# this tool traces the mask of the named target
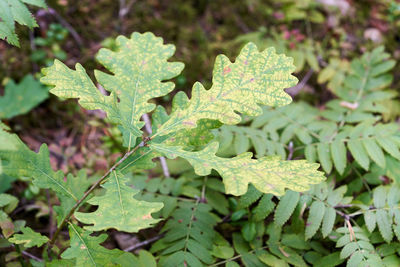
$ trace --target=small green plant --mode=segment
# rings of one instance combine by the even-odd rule
[[[57,196],[61,205],[54,207],[58,228],[50,240],[26,227],[17,228],[8,218],[6,211],[3,220],[9,228],[0,223],[4,236],[20,250],[20,243],[26,246],[43,246],[47,259],[54,258],[50,264],[73,266],[108,266],[112,265],[129,266],[138,259],[132,254],[116,249],[110,250],[100,245],[107,237],[106,233],[96,236],[91,233],[112,229],[132,233],[151,226],[161,220],[151,215],[163,209],[169,202],[140,200],[141,190],[130,186],[129,170],[150,169],[154,167],[153,159],[160,156],[185,159],[194,169],[196,175],[209,177],[214,169],[222,178],[222,183],[215,182],[208,184],[205,177],[202,191],[193,194],[197,200],[193,203],[179,206],[170,216],[186,224],[187,230],[177,232],[177,222],[169,221],[162,231],[167,233],[157,249],[166,257],[159,262],[164,266],[176,266],[184,264],[199,266],[215,262],[215,257],[228,257],[232,251],[226,253],[227,241],[222,238],[215,240],[204,231],[215,225],[218,217],[209,214],[211,207],[216,207],[217,199],[205,205],[206,187],[236,196],[246,194],[249,183],[257,190],[266,194],[283,195],[286,189],[297,191],[307,191],[312,184],[320,183],[324,178],[322,172],[317,171],[319,164],[298,160],[285,161],[276,156],[254,159],[249,151],[230,158],[216,156],[219,146],[210,131],[224,124],[238,124],[241,120],[239,113],[250,116],[260,116],[263,110],[258,104],[273,106],[283,106],[291,103],[291,98],[283,89],[296,85],[297,79],[290,74],[295,70],[291,58],[277,54],[272,47],[260,52],[253,43],[246,44],[233,64],[225,55],[218,56],[215,62],[212,87],[206,90],[201,83],[194,83],[190,100],[185,93],[178,93],[173,100],[172,111],[168,114],[163,106],[158,106],[148,101],[169,94],[174,88],[174,84],[168,80],[179,75],[184,66],[178,62],[167,62],[175,50],[174,45],[164,45],[163,40],[150,33],[133,33],[130,38],[121,36],[116,39],[116,50],[101,49],[96,58],[110,73],[95,70],[95,78],[111,95],[105,95],[99,91],[80,64],[72,70],[56,59],[53,66],[43,69],[42,82],[52,87],[49,91],[61,98],[77,98],[82,107],[91,110],[100,109],[106,112],[109,120],[118,126],[123,136],[123,144],[126,148],[125,154],[100,178],[94,182],[82,171],[75,176],[52,170],[49,159],[49,151],[46,145],[42,145],[38,153],[32,151],[4,125],[0,127],[0,156],[3,174],[18,177],[29,177],[37,188],[48,189]],[[61,253],[61,259],[55,259],[59,253],[56,247],[61,231],[68,225],[70,239],[69,248]],[[141,129],[145,124],[140,117],[152,111],[152,131],[146,136]],[[89,198],[101,186],[103,193]],[[154,258],[148,257],[147,264],[153,264]],[[89,205],[97,206],[97,210],[88,209]],[[206,249],[215,249],[212,256]],[[225,208],[219,205],[220,212]]]
[[[0,119],[9,119],[16,116],[26,114],[33,108],[48,98],[48,89],[44,86],[31,75],[26,75],[21,81],[21,82],[17,84],[12,80],[8,81],[5,87],[4,95],[0,97]]]
[[[42,38],[43,37],[38,37],[34,39],[34,43],[40,48],[33,51],[31,55],[31,59],[32,61],[41,65],[50,66],[53,62],[55,57],[60,60],[65,60],[67,57],[67,53],[62,49],[61,45],[68,35],[68,30],[61,25],[60,24],[52,23],[49,28],[46,32],[46,37]]]

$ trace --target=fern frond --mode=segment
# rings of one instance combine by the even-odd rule
[[[373,194],[372,202],[372,206],[361,205],[365,223],[369,232],[373,232],[377,226],[380,233],[384,240],[389,244],[393,238],[393,232],[400,241],[400,211],[399,207],[400,199],[400,188],[396,185],[389,186],[391,187],[380,186],[374,189]]]
[[[342,248],[340,255],[341,259],[348,259],[347,264],[348,267],[357,266],[384,266],[381,257],[376,252],[374,247],[371,243],[368,237],[361,228],[357,227],[342,227],[337,229],[337,233],[344,234],[337,240],[336,247]]]
[[[210,252],[212,250],[215,233],[213,229],[217,222],[215,216],[211,213],[211,207],[204,203],[195,202],[197,203],[183,203],[172,213],[171,217],[161,231],[165,232],[165,236],[153,245],[152,252],[158,252],[163,256],[159,266],[181,266],[186,262],[191,266],[201,266],[213,263],[214,259]]]

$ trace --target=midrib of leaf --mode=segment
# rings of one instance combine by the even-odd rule
[[[69,222],[68,222],[71,227],[75,233],[81,241],[85,247],[85,249],[87,253],[89,256],[89,257],[94,265],[95,266],[97,266],[96,262],[94,261],[93,257],[90,252],[88,248],[88,246],[81,236],[80,236],[79,232],[75,229],[73,224]]]
[[[141,77],[143,70],[143,68],[140,68],[140,71],[136,79],[135,87],[134,92],[134,97],[132,105],[131,121],[130,124],[132,126],[134,118],[134,115],[136,110],[137,88],[138,90],[139,78]],[[132,139],[132,134],[130,131],[129,136],[129,140],[128,151],[130,151]]]
[[[190,232],[191,232],[192,225],[194,218],[194,214],[196,213],[198,206],[198,205],[200,201],[200,197],[196,200],[195,207],[193,209],[192,213],[188,227],[187,233],[186,235],[184,249],[184,253],[188,252],[187,251],[187,247],[190,236]],[[203,184],[203,188],[204,190],[204,186]]]
[[[227,161],[232,160],[229,158],[220,158],[214,155],[213,154],[213,158],[207,159],[200,157],[192,156],[192,154],[188,151],[184,154],[178,151],[168,149],[166,146],[158,147],[156,143],[152,145],[159,151],[166,151],[177,156],[182,157],[186,159],[190,159],[203,162],[208,164],[212,168],[217,169],[224,166]],[[270,171],[264,170],[264,171],[269,173],[273,173],[280,177],[282,176],[280,175],[286,173],[284,172],[280,172]],[[249,168],[248,172],[249,171],[255,174],[259,177],[262,178],[262,177],[259,172],[254,171],[253,169]],[[257,161],[253,163],[247,164],[247,166],[252,166],[257,165]],[[233,169],[237,169],[240,167],[236,167]]]
[[[194,115],[204,112],[203,108],[208,106],[211,104],[207,103],[208,104],[204,103],[195,109],[193,113],[187,114],[186,116],[179,118],[176,122],[172,124],[168,127],[164,128],[160,131],[158,131],[150,138],[152,139],[157,136],[168,130],[172,129],[177,125],[181,123],[188,118],[189,118]],[[218,95],[212,105],[218,105],[218,103],[217,102],[227,96],[231,93],[239,89],[243,86],[256,80],[260,80],[260,77],[253,77],[248,80],[244,83],[243,82],[243,76],[240,80],[240,81],[239,85],[225,92],[221,89]],[[263,68],[264,69],[271,55],[271,53],[269,53],[267,59],[266,57],[265,62]],[[259,74],[261,76],[266,73],[271,69],[275,67],[277,65],[274,65],[269,69]],[[224,86],[226,77],[223,76],[221,88]],[[246,57],[246,61],[249,58],[251,50],[249,49],[248,55]],[[232,102],[232,100],[226,100],[224,101]],[[250,64],[248,64],[245,68],[247,69]],[[212,86],[210,89],[206,90],[207,91],[212,90]],[[221,69],[223,65],[224,64],[221,64]],[[234,63],[230,62],[232,63],[230,64],[236,64]],[[242,72],[245,73],[245,71]],[[222,56],[221,59],[222,61]]]
[[[115,171],[113,171],[113,174],[117,185],[119,198],[120,205],[123,217],[123,220],[126,221],[124,205],[123,206],[121,191],[119,181],[118,179]]]
[[[42,170],[38,168],[37,168],[36,164],[34,164],[30,159],[29,161],[33,167],[51,180],[57,185],[64,191],[70,195],[75,201],[78,201],[78,198],[73,195],[73,193],[68,190],[61,184],[55,179],[54,178],[50,176]]]

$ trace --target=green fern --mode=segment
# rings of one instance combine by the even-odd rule
[[[182,203],[171,215],[171,217],[161,231],[166,233],[162,239],[153,245],[152,252],[159,252],[162,256],[160,266],[182,266],[185,262],[191,266],[202,266],[205,264],[210,264],[214,262],[213,257],[210,252],[213,246],[213,241],[216,234],[213,229],[217,222],[216,217],[210,214],[211,208],[209,205],[197,202],[195,203]]]
[[[362,194],[356,199],[347,195],[349,191],[345,185],[335,188],[333,183],[324,182],[303,193],[289,191],[281,197],[274,211],[274,223],[267,226],[270,231],[269,252],[278,257],[296,266],[302,266],[303,259],[317,266],[336,266],[346,259],[348,266],[368,266],[396,266],[390,262],[398,262],[397,255],[384,251],[380,252],[375,249],[378,243],[386,242],[394,247],[399,244],[392,239],[394,235],[399,239],[398,227],[399,209],[399,187],[396,185],[375,187],[370,198],[368,194]],[[264,215],[263,220],[272,213],[275,202],[269,194],[263,194],[251,186],[249,191],[241,197],[232,218],[245,208],[254,207],[248,211],[249,217],[248,221],[241,221],[246,225],[250,223],[257,224],[257,217],[253,215],[256,208],[260,207],[264,198],[269,200]],[[341,248],[340,258],[338,252],[329,257],[327,251],[315,251],[315,255],[309,259],[307,255],[301,256],[301,251],[310,251],[311,248],[317,249],[310,244],[321,238],[327,241],[335,241],[337,247]],[[356,226],[352,226],[352,222],[359,222],[362,216],[367,228],[361,229]],[[249,233],[242,232],[243,238],[248,242],[257,244],[256,238],[246,239]],[[264,256],[269,259],[274,259],[268,253]],[[346,228],[336,226],[346,223]],[[242,219],[247,212],[242,213]],[[285,233],[279,234],[283,229]]]
[[[386,187],[381,186],[374,189],[372,200],[372,205],[360,205],[364,218],[365,224],[369,232],[373,232],[377,225],[381,235],[386,242],[389,243],[393,240],[393,232],[400,241],[400,212],[399,208],[400,196],[400,189],[398,186],[394,186]]]
[[[340,255],[341,259],[348,259],[346,266],[350,267],[361,266],[384,266],[382,260],[375,250],[374,246],[371,243],[367,235],[365,235],[364,231],[358,227],[342,227],[337,229],[337,233],[344,234],[337,240],[336,247],[342,248]]]
[[[75,266],[110,266],[120,264],[123,262],[128,262],[126,258],[130,258],[130,262],[134,262],[134,256],[130,254],[117,249],[109,250],[99,244],[103,242],[107,239],[107,234],[102,234],[99,236],[91,236],[92,232],[84,230],[76,225],[70,224],[69,227],[70,239],[71,237],[70,247],[60,255],[64,259],[69,259],[75,261]]]

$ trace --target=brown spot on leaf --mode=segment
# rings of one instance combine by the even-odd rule
[[[223,69],[223,74],[225,75],[231,72],[231,68],[228,66]]]
[[[143,216],[142,217],[143,220],[149,219],[153,219],[152,218],[150,214],[147,214]]]
[[[190,121],[183,121],[182,124],[186,125],[195,126],[195,123],[194,123]]]

